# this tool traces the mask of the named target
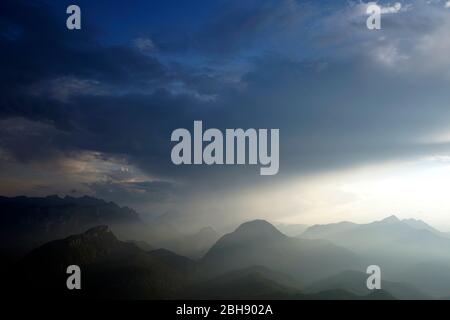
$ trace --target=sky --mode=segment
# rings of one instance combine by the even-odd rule
[[[382,7],[381,30],[367,30],[367,3],[360,1],[299,1],[295,0],[201,1],[3,1],[0,5],[0,194],[5,196],[90,195],[133,207],[148,218],[167,213],[177,214],[197,225],[227,225],[254,218],[262,218],[285,223],[325,223],[345,220],[367,222],[394,214],[401,218],[422,219],[444,230],[450,230],[450,198],[446,193],[450,185],[450,1],[422,0],[377,3]],[[172,131],[178,128],[193,129],[193,120],[202,120],[205,128],[280,128],[280,171],[275,176],[259,176],[259,166],[175,166],[170,159]],[[72,3],[81,7],[82,30],[68,30],[66,9]]]

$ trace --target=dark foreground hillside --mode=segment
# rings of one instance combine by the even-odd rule
[[[257,266],[230,271],[214,276],[204,276],[213,272],[207,272],[203,262],[197,262],[163,249],[146,251],[135,244],[118,240],[107,226],[97,226],[81,234],[74,235],[61,240],[52,241],[32,251],[10,271],[7,283],[12,297],[53,298],[68,298],[72,297],[91,299],[105,298],[124,299],[298,299],[393,299],[389,292],[379,291],[374,293],[359,295],[343,290],[328,290],[312,293],[303,293],[300,283],[289,275],[263,267]],[[67,290],[66,285],[66,267],[73,264],[79,265],[81,269],[82,290]]]

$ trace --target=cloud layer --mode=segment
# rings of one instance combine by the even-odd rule
[[[447,140],[432,138],[445,135],[450,117],[448,84],[450,80],[449,36],[450,12],[445,1],[421,1],[403,2],[400,10],[388,3],[383,4],[386,9],[382,17],[382,30],[373,32],[365,28],[365,4],[360,2],[337,4],[333,1],[281,1],[211,2],[202,9],[194,8],[191,16],[180,19],[179,32],[166,28],[163,22],[121,21],[143,25],[139,32],[125,31],[114,41],[95,25],[108,26],[108,20],[87,19],[81,31],[71,32],[64,28],[64,16],[49,4],[33,4],[23,1],[3,1],[0,5],[0,88],[1,92],[0,115],[0,165],[2,169],[2,193],[88,193],[144,208],[163,210],[165,205],[180,208],[196,203],[193,210],[210,210],[204,199],[230,196],[224,203],[232,203],[235,190],[254,190],[264,187],[279,185],[298,177],[393,160],[448,153]],[[205,126],[219,128],[280,128],[280,174],[270,179],[259,177],[257,167],[175,167],[170,161],[170,132],[181,127],[191,129],[194,120],[202,120]],[[157,9],[171,19],[176,14],[162,7]],[[81,171],[72,172],[74,162],[83,164]],[[233,210],[240,211],[238,204],[233,204]],[[87,3],[81,10],[89,11]],[[136,2],[136,12],[142,3]]]

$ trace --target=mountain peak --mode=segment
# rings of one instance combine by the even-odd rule
[[[109,227],[105,225],[99,225],[101,226],[96,226],[89,229],[84,233],[84,235],[96,237],[109,233],[111,233],[111,231]]]
[[[240,225],[234,232],[236,234],[241,234],[247,237],[263,236],[266,237],[285,237],[282,233],[271,224],[265,220],[258,219],[256,220],[249,221]]]
[[[395,215],[390,215],[392,216],[387,217],[380,221],[382,222],[391,223],[396,222],[400,222],[400,218],[399,220]]]
[[[83,242],[94,243],[103,243],[103,245],[110,244],[116,244],[120,242],[109,227],[105,225],[100,225],[91,228],[81,234],[71,236],[67,238],[70,241],[77,243]]]
[[[220,250],[227,247],[234,246],[237,244],[241,245],[260,243],[264,243],[274,241],[276,241],[287,238],[287,237],[278,230],[271,224],[264,220],[252,220],[254,221],[249,221],[242,224],[234,231],[221,237],[212,248],[208,251],[207,256],[212,254],[214,255],[215,251]]]
[[[276,228],[271,224],[267,221],[262,219],[255,219],[257,220],[253,220],[242,223],[237,229],[237,230],[242,229],[253,229],[257,228],[262,229],[272,229],[276,230]]]

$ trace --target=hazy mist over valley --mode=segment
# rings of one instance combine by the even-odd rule
[[[87,197],[82,198],[50,196],[43,198],[0,198],[1,217],[2,269],[12,276],[8,279],[12,291],[24,295],[74,296],[90,298],[151,299],[402,299],[441,299],[450,297],[450,236],[419,220],[409,219],[401,220],[394,216],[365,224],[343,222],[309,226],[280,224],[279,228],[265,220],[246,221],[230,232],[219,232],[210,226],[200,226],[196,232],[185,231],[175,215],[166,215],[151,222],[143,222],[135,210],[98,199]],[[65,289],[66,265],[78,264],[83,270],[84,290],[78,294]],[[382,272],[381,290],[370,291],[366,286],[366,267],[372,264],[380,265]]]

